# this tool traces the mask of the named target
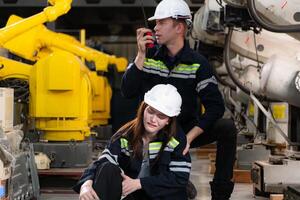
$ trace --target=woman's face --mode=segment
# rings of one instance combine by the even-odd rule
[[[169,120],[170,118],[166,115],[153,108],[149,106],[148,105],[144,111],[144,117],[143,121],[144,125],[146,131],[151,134],[155,134],[160,130],[166,126],[169,122]]]

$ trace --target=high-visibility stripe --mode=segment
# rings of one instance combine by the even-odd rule
[[[177,66],[181,68],[190,67],[188,68],[193,67],[198,69],[200,66],[200,64],[199,63],[195,63],[193,64],[189,65],[191,64],[187,65],[189,64],[180,64]]]
[[[169,165],[172,166],[179,166],[184,167],[182,166],[186,167],[190,167],[189,168],[191,167],[191,163],[190,162],[182,161],[171,161]]]
[[[196,91],[199,92],[208,86],[209,83],[212,83],[217,85],[217,81],[215,77],[213,75],[211,78],[203,80],[204,81],[201,81],[197,84]]]
[[[185,71],[194,72],[198,70],[200,66],[200,64],[199,63],[189,64],[183,64],[181,63],[176,66],[172,68],[176,71]],[[158,60],[157,60],[146,58],[144,64],[145,65],[150,66],[161,69],[165,69],[168,70],[168,68],[162,61]]]
[[[128,150],[128,140],[124,138],[120,138],[121,148],[127,148]]]
[[[149,148],[149,154],[157,154],[160,150],[161,149],[156,149],[152,150],[154,149],[150,150]]]
[[[172,148],[175,148],[179,143],[173,136],[168,143],[167,145]]]
[[[107,154],[113,158],[111,159],[114,159],[117,163],[117,160],[118,156],[113,154],[108,150],[110,149],[106,149],[101,153],[103,154]]]
[[[148,73],[155,74],[156,74],[163,77],[168,77],[169,76],[167,72],[160,71],[155,69],[148,68],[148,66],[144,66],[143,69],[143,71]]]
[[[175,151],[174,150],[174,148],[171,148],[167,146],[164,148],[164,151],[171,152]]]
[[[152,159],[156,158],[158,154],[153,154],[155,155],[149,155],[149,158]]]
[[[161,61],[160,60],[156,60],[148,58],[146,58],[144,64],[146,63],[147,64],[158,66],[163,68],[168,69],[166,65]]]
[[[168,76],[176,78],[188,79],[192,78],[195,79],[196,77],[196,75],[194,74],[183,75],[183,74],[172,73]]]
[[[153,63],[145,62],[144,61],[144,66],[148,66],[148,68],[151,68],[159,70],[166,71],[168,72],[169,70],[166,66],[162,65],[158,65]]]
[[[98,158],[101,159],[106,158],[107,160],[113,164],[118,165],[118,163],[108,154],[103,154]]]
[[[122,147],[121,152],[128,156],[130,156],[130,151],[127,149],[123,148]]]
[[[183,66],[182,64],[174,68],[174,71],[183,72],[187,72],[192,73],[190,72],[194,73],[199,69],[200,65],[201,64],[186,65]]]
[[[173,69],[172,74],[188,75],[196,75],[196,71],[190,72],[192,71],[180,71],[174,70]]]
[[[144,66],[145,67],[149,69],[152,69],[162,71],[164,72],[169,73],[169,72],[168,68],[160,66],[152,65],[149,63],[145,63]]]
[[[154,150],[160,150],[161,146],[162,146],[162,142],[152,142],[150,143],[149,144],[149,150],[153,151]]]
[[[170,71],[169,68],[162,62],[163,61],[146,58],[145,62],[144,63],[143,71],[148,73],[155,74],[156,74],[163,77],[171,77],[187,79],[190,78],[196,78],[196,72],[199,68],[200,66],[201,65],[197,63],[193,64],[186,65],[188,64],[179,64],[176,66],[172,68],[174,69]]]
[[[183,172],[190,173],[191,170],[188,168],[173,167],[168,168],[171,170],[169,171],[178,172]]]
[[[154,74],[158,75],[162,77],[172,77],[177,78],[188,79],[192,78],[195,79],[196,77],[197,76],[193,73],[185,74],[176,73],[172,71],[169,75],[169,72],[164,70],[159,70],[151,68],[148,66],[144,66],[143,69],[143,71],[147,73]]]
[[[127,67],[127,69],[130,69],[134,64],[135,63],[130,63]]]
[[[98,158],[99,160],[105,158],[111,163],[118,166],[121,171],[121,173],[124,173],[123,169],[120,167],[118,162],[117,161],[117,156],[112,154],[111,153],[108,149],[106,149],[102,152],[103,154]]]

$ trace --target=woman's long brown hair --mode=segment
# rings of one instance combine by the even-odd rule
[[[125,137],[128,139],[129,143],[130,146],[133,151],[133,156],[137,158],[142,158],[143,147],[143,143],[142,139],[146,132],[144,127],[143,120],[144,112],[146,108],[148,105],[144,102],[143,101],[139,107],[136,118],[122,126],[112,137],[112,141],[114,141],[120,138],[121,137]],[[158,132],[163,135],[163,143],[158,156],[157,158],[158,160],[159,156],[167,144],[170,140],[176,133],[176,117],[171,117],[169,123],[163,129]]]

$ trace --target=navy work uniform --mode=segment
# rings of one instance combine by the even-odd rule
[[[191,168],[191,160],[189,154],[183,155],[182,153],[186,145],[186,137],[182,132],[171,138],[171,140],[163,147],[162,145],[165,138],[161,132],[159,132],[157,138],[149,143],[149,146],[147,155],[149,163],[149,173],[142,170],[142,163],[147,161],[145,157],[140,159],[133,157],[130,145],[130,139],[123,137],[109,143],[107,147],[97,161],[93,162],[84,172],[78,183],[73,189],[79,193],[81,185],[88,180],[93,180],[97,179],[97,169],[99,172],[99,168],[103,168],[103,164],[108,162],[112,172],[112,166],[119,166],[122,171],[128,176],[134,179],[136,178],[140,178],[142,189],[135,192],[124,199],[144,200],[183,200],[187,199],[186,190],[186,185],[188,181]],[[120,196],[121,190],[121,183],[122,179],[120,175],[121,171],[116,169],[112,175],[103,175],[108,179],[99,187],[102,187],[103,194],[109,191]],[[93,185],[94,189],[97,190],[97,186]],[[112,200],[114,198],[111,197],[106,199]],[[105,194],[104,195],[108,196],[111,194]],[[160,152],[160,148],[164,149]]]
[[[236,145],[236,129],[232,120],[225,119],[221,119],[225,110],[222,96],[218,88],[218,85],[212,69],[208,62],[203,56],[191,49],[186,41],[184,46],[175,57],[168,56],[168,49],[164,45],[148,50],[144,63],[143,70],[138,69],[134,63],[130,63],[123,77],[121,89],[124,96],[128,98],[138,97],[142,100],[145,93],[155,85],[160,84],[170,84],[176,87],[182,98],[182,103],[181,112],[178,118],[179,123],[185,133],[188,133],[196,125],[205,131],[192,142],[191,147],[197,147],[217,141],[216,170],[212,184],[212,196],[224,196],[225,200],[230,195],[233,189],[233,184],[231,181],[233,174],[233,166],[235,161]],[[206,111],[202,114],[199,113],[199,98]]]

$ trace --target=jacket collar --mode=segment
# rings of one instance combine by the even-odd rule
[[[175,57],[173,65],[174,66],[178,65],[180,63],[191,63],[193,62],[190,51],[191,51],[188,41],[187,42],[185,39],[183,48],[175,55]],[[166,46],[164,45],[160,45],[156,50],[152,58],[155,59],[165,61],[169,59],[170,59],[168,55],[168,50]]]

